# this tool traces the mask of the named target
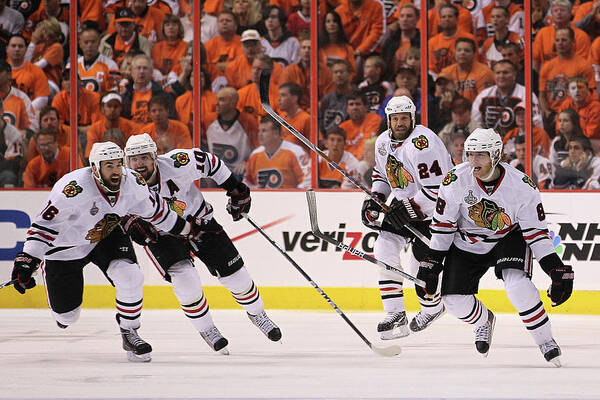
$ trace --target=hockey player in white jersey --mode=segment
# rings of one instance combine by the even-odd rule
[[[552,281],[548,294],[552,301],[552,306],[558,306],[567,300],[572,292],[574,272],[570,266],[564,265],[556,253],[549,235],[543,206],[536,185],[528,176],[500,160],[502,155],[502,139],[494,130],[478,128],[465,141],[464,156],[465,162],[447,173],[440,188],[431,226],[432,235],[430,252],[420,266],[417,276],[426,282],[426,293],[434,294],[438,285],[439,273],[443,270],[441,292],[445,306],[449,313],[463,321],[475,326],[475,345],[478,352],[487,357],[492,339],[496,317],[476,296],[481,277],[493,266],[496,277],[503,280],[507,295],[547,361],[560,367],[560,349],[553,338],[550,323],[538,291],[531,280],[532,268],[532,252]]]
[[[128,233],[136,241],[144,243],[158,239],[158,233],[150,223],[140,224],[140,217],[165,231],[177,234],[190,230],[191,225],[177,215],[155,193],[150,192],[143,178],[136,172],[123,167],[123,152],[114,142],[94,143],[89,158],[92,167],[81,168],[66,174],[54,185],[45,208],[38,214],[27,233],[24,249],[15,257],[12,278],[19,280],[13,287],[22,294],[36,284],[32,275],[41,263],[50,308],[58,326],[64,329],[76,322],[80,314],[84,284],[83,269],[90,262],[96,264],[116,290],[117,321],[121,330],[123,345],[131,361],[150,361],[151,346],[139,337],[137,330],[140,326],[143,278]]]
[[[376,165],[372,177],[372,192],[384,202],[392,194],[391,210],[386,214],[380,227],[375,224],[381,210],[378,204],[371,198],[365,200],[361,213],[362,221],[367,227],[381,231],[374,245],[374,253],[376,258],[392,265],[400,265],[400,251],[412,241],[412,261],[409,269],[416,271],[419,261],[423,259],[427,248],[402,225],[409,220],[410,224],[429,238],[429,220],[434,208],[438,188],[445,174],[453,165],[445,146],[435,133],[422,125],[415,125],[415,115],[416,107],[406,95],[391,98],[385,109],[389,128],[378,137],[375,146]],[[403,280],[381,269],[379,276],[379,287],[386,318],[376,327],[382,339],[392,339],[409,335],[411,329],[414,333],[423,330],[444,313],[444,307],[439,295],[427,300],[421,287],[416,288],[421,310],[410,323],[410,330],[406,316],[403,292]]]
[[[240,255],[221,225],[213,217],[213,208],[203,197],[194,182],[202,178],[210,178],[227,191],[230,198],[227,209],[235,221],[242,218],[241,213],[249,212],[251,201],[248,187],[236,179],[222,161],[212,154],[198,149],[177,149],[158,157],[156,144],[148,134],[132,135],[125,145],[127,165],[145,178],[150,188],[166,200],[170,208],[186,219],[195,221],[203,230],[198,238],[187,243],[180,238],[161,233],[158,242],[147,246],[146,251],[165,280],[172,282],[174,292],[185,314],[211,348],[223,354],[228,354],[228,342],[215,326],[209,312],[209,306],[204,295],[199,275],[195,269],[190,254],[190,249],[232,294],[235,300],[245,309],[250,320],[273,342],[281,339],[281,331],[265,313],[263,301],[257,288],[248,272]]]

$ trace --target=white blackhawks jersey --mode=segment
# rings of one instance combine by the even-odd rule
[[[120,189],[113,204],[99,188],[93,176],[91,167],[85,167],[66,174],[53,186],[46,207],[37,215],[27,234],[23,251],[40,259],[61,260],[76,260],[86,257],[101,240],[108,236],[118,225],[120,218],[128,213],[138,215],[163,230],[168,231],[174,227],[178,219],[177,215],[168,208],[166,202],[154,193],[150,192],[144,179],[136,172],[123,167],[123,176]]]
[[[526,174],[503,162],[499,163],[505,169],[492,193],[488,194],[480,180],[473,176],[469,163],[464,162],[448,172],[441,184],[430,230],[432,234],[431,249],[441,251],[447,251],[453,243],[460,249],[474,254],[485,254],[492,250],[496,243],[515,229],[520,229],[526,242],[532,250],[537,260],[556,251],[549,236],[540,194],[535,184]]]
[[[372,191],[384,194],[387,198],[391,192],[397,199],[410,198],[420,206],[422,212],[428,216],[432,215],[436,200],[439,187],[445,174],[453,165],[451,158],[444,144],[434,132],[421,125],[417,125],[412,133],[402,142],[396,145],[392,143],[390,130],[385,131],[377,139],[375,146],[375,165],[372,176]]]
[[[196,180],[203,178],[211,178],[219,185],[225,182],[232,173],[219,158],[210,153],[204,152],[196,147],[192,149],[176,149],[163,155],[158,156],[158,183],[150,188],[159,193],[160,197],[165,199],[170,209],[185,218],[188,214],[198,218],[211,219],[213,211],[212,206],[206,202],[202,194],[195,184]]]

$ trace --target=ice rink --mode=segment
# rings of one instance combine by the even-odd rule
[[[180,310],[144,310],[141,334],[154,348],[152,362],[144,364],[127,362],[112,310],[83,309],[79,322],[63,331],[57,328],[47,309],[0,309],[2,324],[0,331],[0,398],[55,399],[61,398],[110,399],[206,398],[223,399],[380,399],[600,399],[600,316],[551,315],[555,337],[563,351],[563,368],[556,368],[546,362],[515,314],[499,314],[489,358],[483,359],[474,349],[472,328],[447,314],[428,330],[393,342],[402,346],[402,354],[392,358],[383,358],[372,352],[336,313],[269,310],[270,317],[282,328],[282,343],[272,343],[254,327],[241,310],[213,310],[213,317],[220,330],[229,340],[230,356],[215,354],[193,329]],[[349,317],[368,338],[378,345],[391,344],[377,340],[375,328],[382,313],[348,313]]]

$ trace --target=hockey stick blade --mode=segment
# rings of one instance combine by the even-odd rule
[[[306,192],[308,204],[311,229],[314,235],[323,240],[349,253],[379,266],[390,272],[400,275],[404,278],[409,280],[421,287],[425,288],[425,282],[397,268],[391,266],[357,249],[343,243],[330,236],[323,234],[320,230],[318,224],[316,198],[315,192],[311,189]]]
[[[291,263],[294,267],[328,303],[336,312],[352,329],[371,350],[380,356],[391,357],[400,354],[401,350],[400,346],[395,345],[387,347],[381,347],[373,345],[335,303],[289,255],[256,223],[245,213],[240,214],[268,241]]]
[[[1,289],[8,286],[12,285],[18,282],[18,280],[16,279],[12,279],[14,280],[11,280],[2,284],[0,284],[0,289]]]

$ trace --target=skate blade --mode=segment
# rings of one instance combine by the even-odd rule
[[[381,340],[392,340],[405,337],[410,335],[410,331],[407,325],[404,325],[396,327],[393,329],[388,331],[380,332],[380,336]]]
[[[127,357],[130,362],[150,362],[151,360],[151,353],[147,353],[139,355],[136,354],[131,351],[127,351]]]
[[[223,348],[217,351],[215,351],[219,354],[224,355],[228,355],[230,354],[228,349],[227,346]]]
[[[562,365],[559,357],[556,357],[548,361],[553,364],[555,367],[560,368]]]

